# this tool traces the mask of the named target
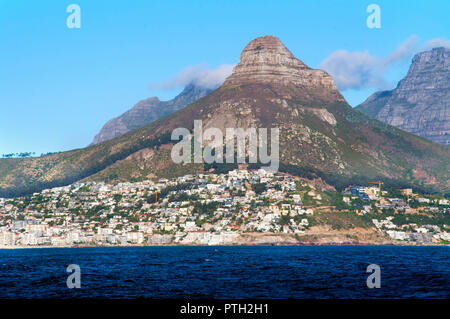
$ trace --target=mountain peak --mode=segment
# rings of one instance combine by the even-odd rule
[[[156,96],[141,100],[130,109],[121,115],[108,121],[94,138],[92,144],[97,144],[106,141],[124,134],[131,130],[141,127],[170,114],[192,103],[211,92],[213,90],[198,86],[193,83],[188,83],[183,91],[170,101],[162,101]]]
[[[240,65],[261,64],[270,65],[278,67],[282,65],[303,68],[308,68],[304,63],[294,57],[294,56],[284,45],[279,38],[268,35],[266,36],[260,37],[253,40],[245,47],[240,56]]]
[[[437,47],[427,51],[421,52],[417,54],[413,57],[411,67],[409,71],[410,73],[427,72],[431,69],[437,69],[443,72],[450,72],[450,49],[443,47]],[[447,83],[444,84],[447,85]]]
[[[409,132],[445,145],[450,145],[450,114],[448,106],[450,105],[450,48],[439,47],[416,54],[413,59],[407,75],[400,81],[394,90],[375,93],[364,102],[358,106],[359,110],[368,114],[379,120]]]
[[[284,45],[279,38],[268,35],[253,40],[245,47],[241,54],[239,63],[235,66],[231,75],[225,80],[224,85],[236,85],[256,83],[273,83],[285,85],[292,85],[298,87],[323,87],[332,89],[337,91],[332,78],[325,72],[321,70],[315,70],[310,68],[300,60],[295,57]]]
[[[267,151],[265,158],[278,161],[280,170],[294,175],[327,183],[338,188],[354,183],[380,179],[387,185],[411,185],[424,190],[446,192],[450,190],[448,163],[450,154],[448,149],[371,119],[352,109],[334,86],[331,77],[324,71],[311,69],[293,56],[280,40],[274,37],[262,37],[250,42],[241,55],[241,60],[231,75],[222,86],[189,106],[181,108],[178,102],[187,100],[182,96],[195,97],[200,90],[191,86],[174,101],[162,101],[157,105],[132,109],[118,118],[119,126],[110,125],[111,133],[115,133],[114,128],[133,130],[108,142],[86,148],[35,158],[11,160],[7,159],[0,160],[0,197],[31,193],[44,189],[89,180],[116,182],[174,177],[214,170],[218,174],[234,167],[238,168],[237,163],[176,163],[172,160],[173,148],[172,132],[178,128],[195,129],[196,121],[202,120],[201,129],[215,128],[224,133],[230,127],[249,132],[259,132],[259,157],[256,163],[250,163],[254,169],[265,165],[265,159],[261,155],[262,145]],[[203,145],[200,155],[205,155],[204,151],[219,150],[220,143],[226,142],[227,137],[213,132],[213,138],[200,137]],[[427,75],[432,81],[427,83],[426,90],[432,90],[432,97],[448,106],[448,90],[439,96],[440,91],[427,87],[448,79],[432,74]],[[254,151],[250,136],[244,140],[245,159]],[[260,135],[265,129],[270,130],[270,157],[267,148],[268,141],[264,142]],[[444,121],[446,107],[429,115],[441,114]],[[226,154],[235,159],[239,148]],[[414,114],[420,114],[420,109],[413,109]],[[419,98],[423,91],[416,91]]]

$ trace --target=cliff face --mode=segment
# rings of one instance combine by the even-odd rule
[[[312,69],[294,56],[283,44],[278,38],[271,36],[264,36],[251,41],[246,47],[241,54],[239,63],[234,68],[232,74],[224,81],[224,86],[262,83],[266,84],[287,85],[313,89],[319,87],[324,89],[324,92],[332,92],[340,96],[339,100],[343,100],[334,84],[332,77],[328,75],[325,71]]]
[[[184,89],[180,94],[173,99],[168,101],[160,101],[157,97],[153,97],[140,101],[129,110],[117,117],[112,119],[106,123],[95,137],[92,144],[97,144],[114,138],[124,134],[129,131],[146,125],[152,122],[177,111],[182,108],[192,103],[211,92],[212,90],[189,84]]]
[[[394,90],[374,93],[364,103],[355,108],[379,120],[414,134],[445,145],[450,145],[450,49],[441,47],[417,54],[412,60],[412,64],[405,78],[400,81]]]

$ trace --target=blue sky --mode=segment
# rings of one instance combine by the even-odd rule
[[[233,1],[166,1],[62,0],[48,1],[0,0],[0,153],[62,151],[87,146],[106,121],[124,112],[140,100],[155,95],[163,99],[170,99],[180,91],[181,87],[162,88],[154,84],[169,81],[185,68],[203,64],[212,69],[222,65],[237,63],[241,51],[249,41],[259,36],[270,34],[279,37],[294,55],[313,68],[326,65],[332,69],[340,59],[359,61],[361,68],[344,72],[344,76],[355,76],[355,72],[368,72],[367,67],[380,67],[392,54],[406,48],[401,57],[395,60],[377,74],[362,74],[361,78],[375,76],[384,81],[384,88],[391,87],[406,74],[412,54],[421,51],[431,39],[449,40],[450,36],[450,1],[377,1]],[[341,91],[352,106],[356,105],[377,89],[374,81],[356,84]],[[381,7],[381,29],[369,29],[366,24],[367,15],[366,8],[372,2]],[[66,7],[73,2],[81,7],[81,29],[68,29]]]

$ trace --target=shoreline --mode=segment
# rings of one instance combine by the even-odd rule
[[[76,245],[72,246],[68,245],[56,246],[47,246],[49,245],[41,246],[0,246],[0,250],[30,249],[40,249],[63,248],[122,248],[145,247],[241,247],[248,246],[246,247],[269,246],[345,246],[397,246],[420,247],[450,247],[450,244],[430,243],[424,244],[402,243],[366,243],[368,242],[360,243],[318,243],[297,243],[281,242],[272,243],[268,242],[266,243],[231,243],[214,245],[200,244],[170,244],[154,245],[150,244],[106,245]]]
[[[330,230],[328,227],[316,226],[307,232],[302,234],[270,233],[238,233],[234,238],[220,241],[210,241],[197,238],[187,241],[178,240],[180,241],[154,242],[149,242],[145,241],[141,243],[116,243],[98,242],[55,245],[43,244],[45,245],[24,245],[22,244],[11,246],[0,245],[0,249],[25,249],[48,248],[87,248],[91,247],[95,248],[112,247],[205,247],[209,246],[213,247],[230,246],[450,246],[449,242],[413,241],[406,241],[396,240],[388,237],[379,231],[374,229],[370,229],[354,228],[343,231]]]

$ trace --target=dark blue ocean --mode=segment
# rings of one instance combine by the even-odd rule
[[[450,247],[357,246],[220,246],[216,247],[122,247],[100,248],[64,248],[0,250],[0,298],[164,298],[450,298]],[[78,264],[81,270],[81,289],[68,289],[66,283],[68,275],[65,268],[70,264]],[[370,263],[381,266],[381,288],[369,289],[365,283],[369,274],[365,270]]]

